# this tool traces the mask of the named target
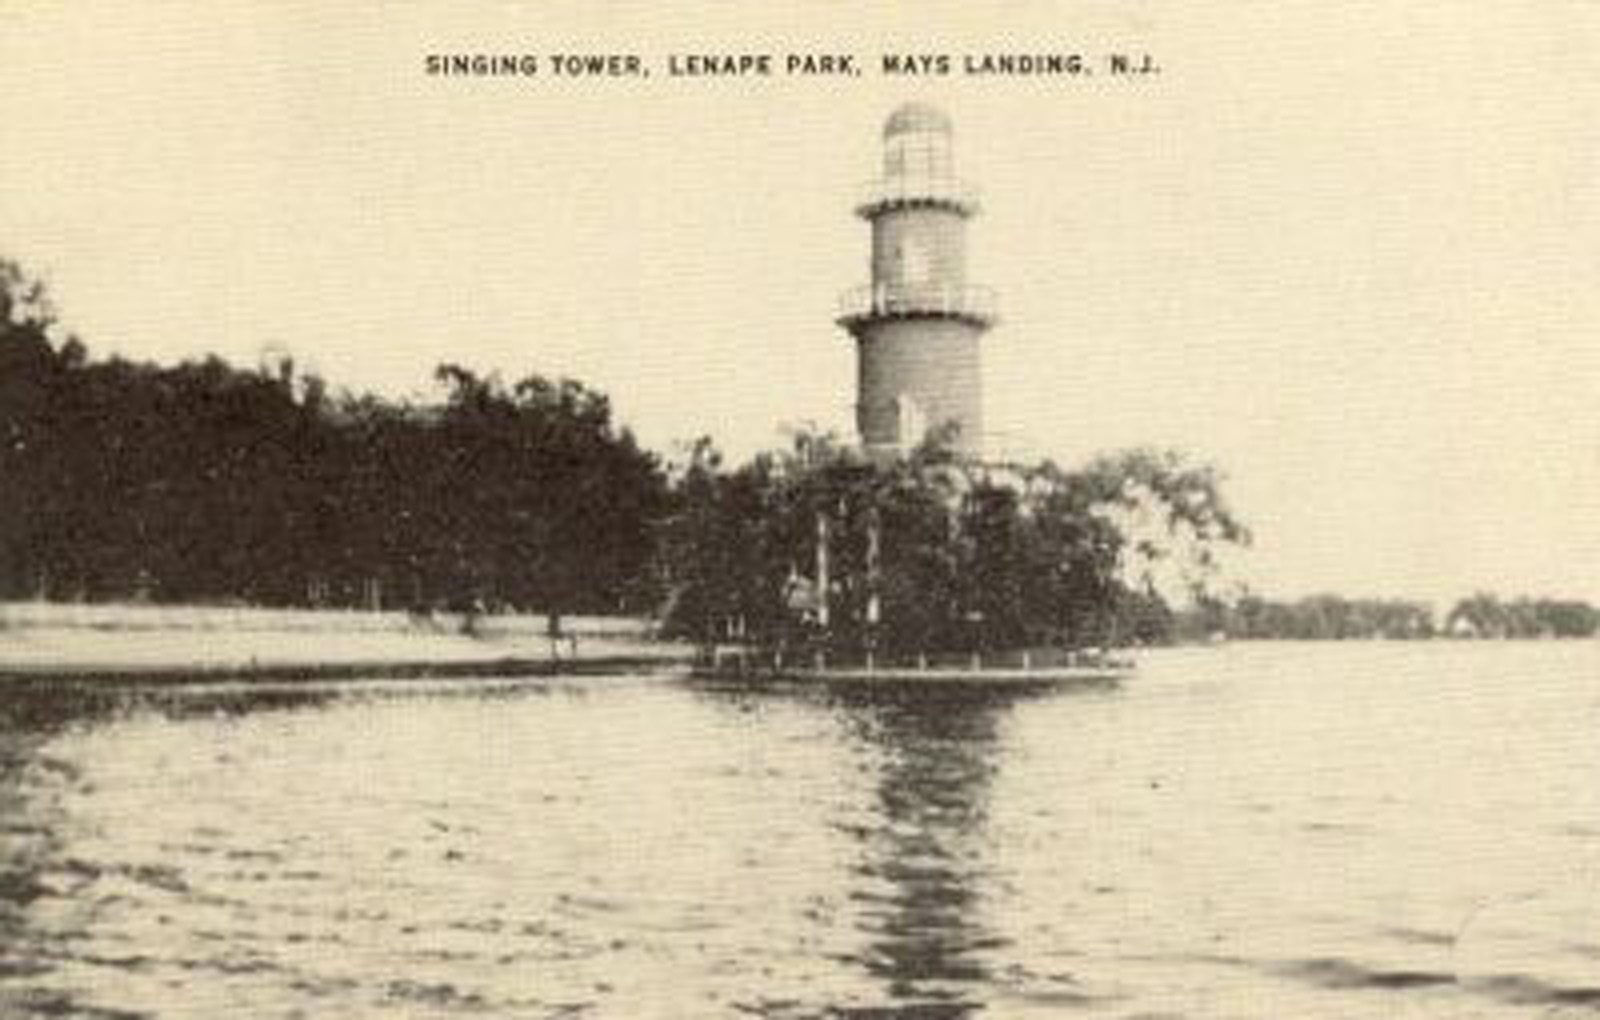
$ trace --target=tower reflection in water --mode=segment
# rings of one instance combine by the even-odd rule
[[[863,847],[852,897],[862,904],[861,923],[869,939],[861,964],[883,984],[891,1005],[881,1008],[838,1009],[837,1016],[967,1017],[982,1008],[981,990],[992,987],[992,969],[1008,943],[986,925],[981,907],[984,887],[995,879],[989,861],[989,799],[1000,752],[1000,730],[1006,714],[1017,702],[1052,691],[1048,685],[1033,686],[882,684],[860,689],[839,689],[833,696],[858,738],[879,752],[876,822],[855,832]]]

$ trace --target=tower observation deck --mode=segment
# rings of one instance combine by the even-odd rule
[[[862,443],[870,453],[903,452],[918,444],[930,431],[953,425],[955,449],[967,455],[979,455],[983,426],[980,338],[998,320],[994,292],[968,282],[966,274],[966,226],[979,209],[977,190],[954,175],[952,123],[942,111],[919,102],[896,108],[883,127],[883,176],[863,186],[855,211],[872,225],[870,283],[847,290],[841,297],[837,321],[856,340],[858,356],[856,420]]]

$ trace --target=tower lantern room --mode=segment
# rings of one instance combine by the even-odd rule
[[[858,356],[856,421],[863,445],[872,453],[904,452],[920,443],[930,431],[954,427],[953,443],[959,453],[980,454],[983,430],[980,340],[996,319],[993,292],[968,283],[966,268],[966,227],[978,210],[976,191],[955,175],[952,122],[941,110],[923,103],[909,103],[893,111],[883,129],[883,175],[866,186],[855,209],[872,227],[870,283],[845,292],[837,322],[856,339]]]

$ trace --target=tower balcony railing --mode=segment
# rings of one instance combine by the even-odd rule
[[[869,218],[886,209],[905,206],[926,205],[952,208],[964,215],[973,215],[980,207],[979,189],[969,183],[953,176],[933,175],[892,175],[867,182],[859,186],[855,207],[857,214]]]
[[[998,318],[998,304],[995,292],[991,288],[971,285],[923,284],[895,285],[881,283],[857,286],[843,293],[839,300],[839,321],[846,326],[869,319],[921,316],[960,318],[988,326]]]

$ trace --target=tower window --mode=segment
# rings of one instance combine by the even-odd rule
[[[885,172],[891,176],[921,177],[948,176],[952,170],[948,140],[942,136],[933,134],[905,134],[892,139],[885,152]]]
[[[900,246],[898,251],[902,281],[909,284],[927,283],[932,279],[934,266],[933,258],[925,245],[912,241],[907,241]]]

